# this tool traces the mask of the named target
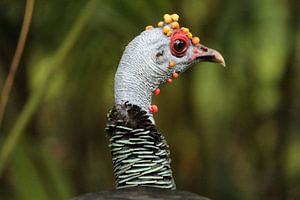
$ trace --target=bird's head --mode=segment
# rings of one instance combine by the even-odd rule
[[[199,37],[194,37],[188,28],[180,27],[178,21],[180,17],[176,14],[171,15],[165,14],[164,17],[164,21],[158,22],[157,27],[147,26],[145,31],[131,41],[126,48],[120,62],[115,78],[115,103],[120,104],[128,102],[139,106],[147,112],[152,120],[152,112],[156,112],[158,108],[154,105],[151,105],[152,94],[158,94],[160,85],[166,82],[171,82],[194,63],[207,61],[210,62],[219,63],[225,66],[225,62],[221,54],[217,51],[204,46],[200,42]]]

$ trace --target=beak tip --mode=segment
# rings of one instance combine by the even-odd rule
[[[222,65],[224,67],[226,67],[225,61],[222,55],[217,51],[215,51],[215,59],[214,60],[218,63]]]

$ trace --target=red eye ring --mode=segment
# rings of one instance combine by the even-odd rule
[[[189,39],[187,35],[185,34],[180,30],[178,30],[173,33],[171,37],[170,47],[172,55],[179,57],[183,57],[186,52],[188,48]]]

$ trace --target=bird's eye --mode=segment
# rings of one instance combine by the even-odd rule
[[[173,46],[174,46],[174,50],[178,53],[180,54],[185,50],[187,45],[183,40],[179,39],[177,39],[176,41],[175,39]]]
[[[174,56],[180,57],[184,56],[188,48],[188,41],[189,41],[187,36],[182,32],[180,31],[176,31],[171,37],[170,47],[171,51]]]

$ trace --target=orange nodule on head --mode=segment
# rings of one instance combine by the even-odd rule
[[[162,27],[164,23],[163,21],[160,21],[157,23],[158,27]]]
[[[169,67],[174,67],[176,63],[174,62],[176,61],[171,60],[169,63]]]
[[[163,32],[166,34],[171,31],[171,30],[169,26],[164,26],[163,28]]]
[[[193,35],[190,31],[187,35],[189,39],[192,39],[193,37]]]
[[[164,22],[168,24],[172,22],[172,17],[168,14],[166,14],[162,17],[164,18]]]
[[[200,43],[200,38],[198,37],[193,37],[192,39],[192,43],[195,45]]]
[[[179,20],[179,15],[175,14],[172,14],[171,17],[174,22],[178,22]]]
[[[166,32],[168,33],[166,34],[168,37],[172,35],[172,31],[168,31],[170,32]]]
[[[149,25],[145,27],[146,30],[151,29],[154,27],[151,25]]]
[[[173,29],[176,29],[180,27],[178,22],[173,22],[171,26]]]
[[[157,24],[157,27],[162,27],[164,34],[169,37],[178,30],[175,29],[180,29],[179,20],[179,15],[177,14],[164,14],[163,17],[163,21],[159,21]],[[190,31],[189,28],[183,27],[181,27],[181,31],[188,36],[188,37],[191,41],[193,45],[199,44],[200,42],[200,41],[199,37],[193,37],[193,35]],[[146,26],[146,30],[151,29],[154,27],[150,25],[148,26]]]
[[[183,27],[180,29],[184,32],[182,33],[188,34],[190,32],[188,28],[184,27]]]

